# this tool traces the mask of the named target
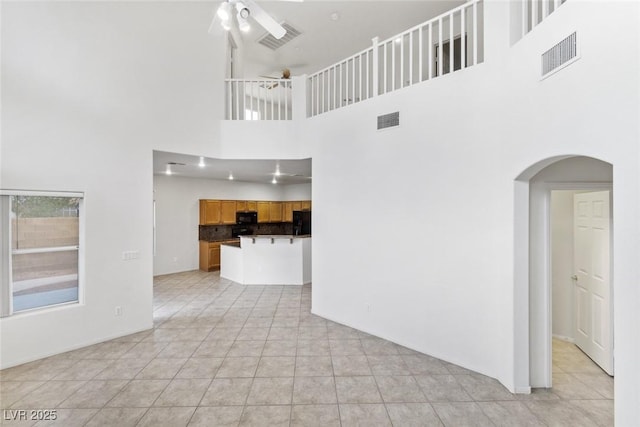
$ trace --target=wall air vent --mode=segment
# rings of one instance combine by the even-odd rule
[[[266,47],[275,51],[301,34],[301,32],[285,22],[281,24],[286,31],[285,35],[280,39],[276,39],[272,34],[268,33],[264,36],[258,40],[258,43]]]
[[[577,40],[576,31],[544,53],[542,55],[542,76],[544,77],[553,72],[562,68],[577,59]]]
[[[399,112],[395,112],[393,113],[386,114],[377,117],[377,129],[379,130],[399,126]]]

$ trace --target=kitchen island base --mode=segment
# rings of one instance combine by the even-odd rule
[[[271,235],[269,236],[241,236],[240,246],[221,244],[221,277],[245,285],[301,285],[311,283],[311,236]]]

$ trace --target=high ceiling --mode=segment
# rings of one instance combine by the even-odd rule
[[[165,175],[168,163],[179,163],[170,166],[172,175],[191,178],[227,180],[232,173],[233,180],[238,182],[271,183],[274,177],[279,185],[311,183],[311,159],[295,160],[230,160],[203,158],[205,166],[199,167],[200,157],[159,151],[154,151],[153,162],[154,175]],[[276,170],[280,170],[280,174],[276,176]]]
[[[342,1],[306,0],[302,2],[278,1],[259,1],[260,5],[279,22],[286,22],[303,33],[274,52],[256,42],[266,33],[255,21],[251,20],[251,30],[247,33],[243,33],[244,55],[244,77],[255,77],[263,75],[279,76],[283,68],[290,68],[292,75],[311,74],[352,55],[370,46],[372,38],[378,36],[381,41],[445,12],[465,2],[461,0],[393,1]]]

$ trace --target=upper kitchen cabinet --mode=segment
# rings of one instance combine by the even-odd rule
[[[282,222],[283,220],[283,203],[281,202],[277,202],[271,201],[273,202],[269,202],[269,222]]]
[[[220,210],[221,224],[236,224],[236,212],[237,206],[236,208],[237,201],[221,201],[220,204],[221,205]]]
[[[255,201],[248,201],[244,200],[242,201],[238,200],[237,202],[236,200],[236,211],[239,212],[256,212],[257,210],[257,202]]]
[[[270,202],[264,201],[259,201],[261,202],[257,202],[257,209],[258,223],[266,223],[270,222]]]
[[[292,222],[293,220],[293,202],[284,202],[283,205],[283,222]]]
[[[292,211],[299,211],[301,210],[302,202],[300,201],[293,201],[292,204]]]
[[[306,200],[301,202],[301,209],[299,210],[311,210],[311,202],[310,200]]]
[[[221,201],[217,200],[200,200],[200,225],[213,225],[221,223]]]

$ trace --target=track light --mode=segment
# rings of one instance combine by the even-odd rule
[[[238,13],[238,17],[243,19],[247,19],[249,17],[250,13],[249,9],[241,2],[239,0],[235,5]]]

